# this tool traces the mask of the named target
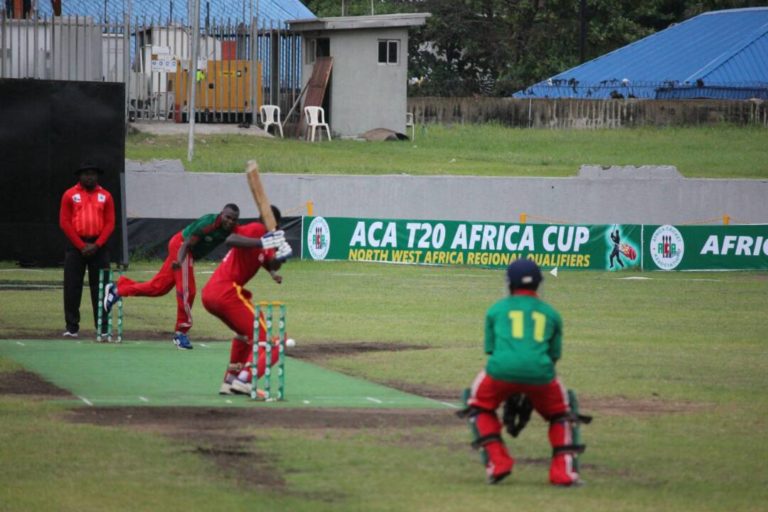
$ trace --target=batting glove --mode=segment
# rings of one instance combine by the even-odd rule
[[[279,260],[285,260],[292,255],[292,249],[290,245],[285,241],[278,249],[276,253],[276,258]]]
[[[285,243],[284,231],[280,230],[268,233],[261,237],[262,247],[265,249],[279,248],[278,247]]]

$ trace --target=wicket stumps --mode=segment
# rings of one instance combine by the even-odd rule
[[[98,306],[96,342],[100,342],[104,341],[109,342],[113,342],[113,316],[116,316],[116,334],[115,343],[121,343],[123,335],[123,299],[119,298],[116,305],[109,314],[106,313],[103,306],[105,293],[105,288],[108,283],[114,282],[114,278],[115,274],[111,268],[99,270]],[[104,332],[103,322],[105,313],[107,316],[107,325],[106,332]],[[122,271],[117,271],[117,277],[122,276]]]
[[[263,301],[256,304],[254,320],[254,338],[261,338],[260,334],[261,330],[259,323],[263,313],[266,325],[265,329],[266,339],[256,339],[253,346],[251,397],[253,400],[262,398],[266,401],[285,400],[285,355],[286,329],[286,305],[281,302],[269,302]],[[275,309],[278,311],[278,343],[277,348],[279,352],[277,366],[278,388],[276,396],[272,392],[272,371],[271,367],[273,344],[273,330]],[[258,359],[263,350],[265,357],[265,370],[262,376],[263,382],[263,397],[259,397]]]

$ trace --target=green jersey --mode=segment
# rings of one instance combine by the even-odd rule
[[[189,251],[196,261],[206,256],[222,243],[232,233],[237,232],[237,226],[231,231],[227,231],[222,227],[219,215],[211,213],[203,216],[186,227],[182,232],[182,236],[184,240],[192,239],[193,244],[189,247]]]
[[[487,312],[485,323],[485,352],[490,355],[486,367],[487,374],[496,379],[528,384],[546,384],[555,377],[555,363],[561,357],[562,345],[562,321],[558,312],[535,295],[518,292],[495,303]]]

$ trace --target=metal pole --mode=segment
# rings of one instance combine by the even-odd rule
[[[256,89],[258,82],[258,61],[256,51],[257,25],[257,19],[251,16],[250,20],[248,45],[249,45],[248,59],[250,72],[249,95],[248,99],[251,110],[251,124],[257,127],[257,114],[258,108],[257,104],[258,93]]]
[[[198,52],[200,4],[200,0],[192,0],[192,21],[190,37],[191,51],[190,63],[188,77],[189,96],[188,109],[189,135],[188,138],[188,150],[187,159],[191,163],[194,153],[194,139],[195,117],[196,93],[197,66]]]
[[[6,74],[5,70],[6,66],[6,30],[8,30],[7,25],[6,16],[6,12],[3,10],[0,14],[0,54],[3,58],[0,58],[0,78],[6,78]]]
[[[124,33],[123,42],[123,79],[125,86],[125,105],[125,119],[126,127],[130,120],[130,99],[131,83],[130,68],[131,54],[131,23],[132,7],[131,0],[127,0],[127,10],[124,14],[124,25],[123,29]]]

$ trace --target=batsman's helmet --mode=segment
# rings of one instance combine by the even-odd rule
[[[543,279],[542,274],[538,266],[533,260],[525,259],[518,259],[511,263],[506,270],[506,276],[508,285],[513,289],[522,288],[527,289],[536,290]]]

